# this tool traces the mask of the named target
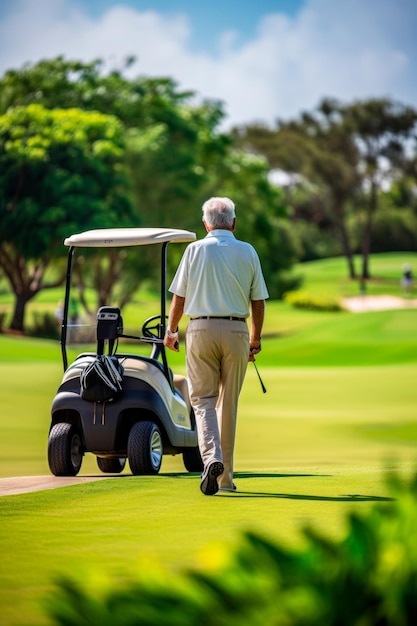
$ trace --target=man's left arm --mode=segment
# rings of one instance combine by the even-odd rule
[[[252,311],[251,320],[250,347],[249,361],[255,360],[253,356],[261,351],[261,338],[265,312],[265,300],[251,300],[251,313]]]

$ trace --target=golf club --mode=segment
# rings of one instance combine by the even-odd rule
[[[261,385],[263,393],[266,393],[267,391],[265,386],[264,385],[260,375],[257,367],[256,364],[255,360],[251,361],[253,362],[255,369],[259,379],[259,381]]]

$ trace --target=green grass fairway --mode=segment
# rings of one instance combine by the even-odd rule
[[[417,464],[417,310],[399,310],[358,314],[299,311],[281,303],[268,303],[263,348],[256,362],[268,392],[263,394],[254,368],[250,363],[240,403],[236,451],[236,480],[239,492],[207,498],[199,492],[199,476],[185,472],[181,457],[164,457],[161,473],[155,477],[132,477],[127,469],[119,476],[74,486],[0,498],[0,624],[15,626],[48,624],[41,604],[60,574],[70,574],[82,580],[85,572],[92,572],[99,587],[102,575],[121,584],[126,577],[155,561],[176,572],[190,565],[208,567],[219,559],[218,543],[229,548],[239,541],[241,530],[253,529],[295,546],[302,540],[300,529],[308,523],[334,537],[343,535],[345,514],[352,509],[362,511],[389,496],[385,478],[394,470],[413,474]],[[59,343],[0,335],[0,365],[2,408],[0,418],[0,477],[49,474],[46,455],[51,403],[63,373]],[[94,457],[86,455],[80,476],[100,475]],[[176,372],[184,371],[184,345],[180,354],[170,354],[170,364]],[[389,262],[389,267],[401,266],[402,256]],[[344,263],[340,259],[322,266],[330,271],[333,263]],[[321,282],[318,270],[311,284]]]
[[[268,392],[263,396],[254,369],[250,367],[242,395],[236,454],[236,480],[240,492],[208,498],[199,493],[199,476],[186,473],[180,457],[165,457],[160,475],[153,477],[132,477],[127,470],[120,476],[98,482],[40,492],[0,498],[1,533],[0,538],[0,601],[4,623],[9,625],[46,624],[39,602],[51,589],[56,576],[67,573],[82,577],[85,570],[105,574],[118,582],[154,558],[164,566],[177,571],[191,564],[204,567],[217,558],[216,541],[229,546],[238,541],[240,530],[255,529],[293,545],[300,541],[300,527],[309,523],[333,536],[342,535],[345,513],[353,508],[360,510],[388,496],[384,478],[394,467],[408,473],[415,468],[417,441],[416,409],[417,393],[415,382],[417,367],[415,363],[362,367],[265,367],[261,370]],[[61,373],[57,362],[0,366],[0,374],[8,376],[6,414],[12,418],[8,424],[1,420],[1,475],[47,474],[46,447],[50,402]],[[99,475],[93,456],[87,455],[80,475]]]
[[[360,293],[359,288],[360,280],[349,280],[347,263],[344,257],[328,259],[321,259],[316,261],[298,264],[295,268],[296,273],[302,276],[304,281],[301,289],[313,294],[337,297],[357,295]],[[401,282],[403,264],[410,263],[415,275],[417,274],[417,254],[409,252],[394,253],[373,254],[370,258],[370,269],[371,279],[366,282],[367,293],[371,295],[386,294],[398,296],[402,296]],[[361,256],[354,256],[354,263],[356,272],[360,277],[362,266]],[[416,283],[414,289],[414,298],[416,293]]]

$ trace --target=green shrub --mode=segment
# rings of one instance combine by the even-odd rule
[[[55,317],[52,313],[48,312],[39,312],[35,311],[33,314],[33,318],[31,326],[29,330],[30,335],[37,337],[56,339],[58,339],[60,335],[60,328]]]
[[[321,311],[342,311],[343,308],[338,300],[334,298],[312,295],[305,292],[296,291],[285,293],[284,300],[296,308],[300,308],[305,309]]]
[[[271,278],[270,282],[268,282],[268,288],[271,298],[276,299],[283,299],[285,293],[299,289],[302,285],[303,281],[303,277],[299,274],[294,273],[291,271],[281,271],[275,273]]]
[[[49,614],[57,625],[78,626],[90,624],[125,626],[136,624],[151,626],[241,626],[402,626],[417,623],[417,477],[406,482],[394,477],[391,481],[391,498],[386,498],[362,514],[351,513],[346,516],[346,536],[341,539],[330,539],[310,528],[305,528],[303,548],[289,549],[251,532],[245,534],[238,548],[220,566],[185,572],[179,576],[151,568],[139,573],[136,581],[124,583],[123,588],[111,587],[101,594],[84,580],[82,584],[69,579],[60,582],[58,590],[49,600]]]

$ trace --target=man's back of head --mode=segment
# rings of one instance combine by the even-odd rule
[[[204,203],[202,208],[203,214],[203,220],[206,226],[209,230],[216,229],[222,229],[233,230],[235,223],[235,206],[232,200],[226,197],[212,197]]]

